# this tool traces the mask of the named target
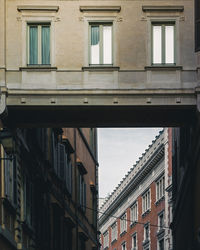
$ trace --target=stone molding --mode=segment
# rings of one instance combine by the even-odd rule
[[[91,11],[96,12],[94,11],[101,12],[120,12],[121,10],[121,6],[80,6],[80,11],[83,12],[89,12]]]
[[[47,12],[45,11],[52,12],[58,12],[59,8],[59,6],[46,6],[42,5],[44,6],[36,5],[20,5],[22,6],[17,6],[17,10],[20,12],[25,11],[43,11]]]
[[[179,12],[183,12],[184,10],[184,6],[142,6],[142,10],[145,12],[160,11],[165,11],[169,12],[167,11]]]

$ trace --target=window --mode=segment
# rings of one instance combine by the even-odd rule
[[[112,23],[107,23],[103,24],[97,23],[94,23],[90,24],[90,49],[89,47],[90,55],[90,65],[111,65],[112,63]]]
[[[33,185],[29,178],[25,176],[24,179],[24,221],[30,226],[34,225],[33,224]]]
[[[86,210],[86,183],[85,183],[83,175],[80,172],[79,175],[79,200],[80,208],[83,209],[81,210],[85,212]]]
[[[142,197],[142,209],[143,213],[147,212],[150,208],[150,190],[148,190]]]
[[[72,165],[71,158],[69,153],[68,153],[64,156],[66,156],[66,160],[65,175],[65,180],[67,189],[70,194],[72,194]]]
[[[132,250],[137,250],[137,233],[135,233],[132,237]]]
[[[200,0],[195,0],[195,49],[196,51],[200,51],[200,10],[199,12],[200,8]]]
[[[165,179],[163,175],[156,183],[156,199],[157,201],[163,197],[164,196],[165,188]]]
[[[16,159],[14,158],[12,159],[13,156],[10,156],[6,154],[6,152],[5,151],[4,156],[6,158],[4,161],[4,166],[5,184],[4,182],[5,188],[5,197],[13,204],[11,205],[16,205],[17,201],[17,192],[16,175]]]
[[[126,213],[125,213],[121,216],[120,221],[120,233],[126,232],[127,228],[127,222],[126,217]]]
[[[144,241],[148,241],[150,237],[150,235],[149,224],[145,224],[144,227]]]
[[[123,243],[122,244],[122,248],[120,249],[125,250],[126,250],[126,242],[125,242]]]
[[[114,242],[112,241],[117,240],[117,222],[115,222],[111,227],[111,241]]]
[[[152,64],[175,64],[175,27],[174,23],[158,24],[160,23],[153,23],[152,26]]]
[[[137,202],[131,207],[130,212],[130,214],[131,224],[135,223],[138,219],[138,207]]]
[[[158,215],[158,226],[159,226],[158,230],[159,230],[163,229],[164,225],[164,212],[162,212],[162,213]]]
[[[159,242],[159,250],[164,250],[164,239],[161,239]]]
[[[104,241],[104,249],[107,247],[109,247],[109,235],[107,230],[103,235]]]
[[[28,24],[28,64],[31,65],[50,65],[50,24],[46,23],[47,24]]]

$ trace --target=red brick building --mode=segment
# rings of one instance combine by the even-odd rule
[[[166,129],[160,132],[160,133],[127,174],[101,207],[100,212],[99,224],[101,233],[100,239],[101,249],[118,250],[150,250],[148,249],[157,250],[171,249],[172,245],[171,232],[169,225],[171,221],[170,197],[171,191],[171,140],[169,140],[171,129]]]

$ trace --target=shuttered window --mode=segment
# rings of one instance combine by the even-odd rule
[[[195,49],[196,51],[200,51],[200,0],[195,0]]]
[[[14,157],[10,157],[5,153],[4,152],[4,157],[6,158],[4,161],[4,178],[5,196],[13,205],[16,205],[17,201],[17,191],[16,174],[16,158]]]
[[[82,174],[79,174],[79,199],[80,207],[84,212],[86,209],[86,184],[84,180],[84,178]]]

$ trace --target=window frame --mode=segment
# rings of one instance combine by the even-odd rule
[[[156,202],[162,199],[165,195],[165,176],[163,175],[158,179],[156,181]],[[162,185],[162,193],[161,195],[160,189],[160,185]]]
[[[26,24],[26,62],[27,66],[31,67],[38,66],[44,66],[51,67],[52,63],[52,48],[51,50],[52,44],[51,44],[52,42],[52,30],[51,25],[52,27],[51,21],[44,21],[40,22],[34,21],[27,21]],[[36,64],[30,64],[30,45],[29,41],[30,37],[29,33],[30,29],[30,26],[35,26],[39,27],[38,32],[38,63]],[[49,64],[42,64],[42,26],[49,26],[49,30],[50,34],[49,35],[49,51],[50,55]]]
[[[115,222],[111,225],[111,242],[115,241],[116,239],[117,241],[117,232],[118,234],[117,229],[117,221]]]
[[[108,230],[104,232],[103,235],[103,249],[107,248],[108,246],[109,248],[109,231]]]
[[[138,248],[138,243],[137,232],[135,232],[132,236],[132,250],[137,250]],[[134,246],[134,238],[136,238],[136,246]]]
[[[165,226],[165,215],[164,211],[161,211],[158,215],[158,231],[163,230]],[[162,226],[161,223],[161,216],[162,218]]]
[[[114,34],[114,21],[112,20],[88,20],[88,63],[89,67],[95,66],[104,67],[109,66],[113,66],[114,64],[114,38],[113,40]],[[91,29],[92,25],[96,25],[100,26],[100,31],[99,38],[100,42],[99,55],[99,64],[91,64]],[[110,64],[104,64],[103,61],[103,26],[111,26],[112,29],[111,34],[111,47],[112,45],[111,52],[111,57],[112,63]]]
[[[150,224],[148,223],[147,222],[144,226],[144,237],[143,235],[144,239],[144,243],[146,241],[150,241]],[[147,235],[146,231],[147,233],[147,228],[148,230],[148,237],[146,237]]]
[[[127,232],[127,213],[126,212],[124,213],[120,216],[120,234],[122,234],[126,232]],[[125,217],[125,218],[122,217],[126,216]],[[122,223],[123,220],[124,223]]]
[[[131,220],[130,226],[137,222],[138,220],[138,203],[136,200],[130,208],[130,222]],[[133,217],[133,211],[136,206],[136,217],[134,221],[133,218],[134,216],[135,218],[135,214]]]
[[[151,190],[149,187],[142,195],[142,214],[144,214],[148,211],[151,210]],[[145,194],[149,193],[149,206],[148,207],[143,206],[146,205],[144,203],[144,199],[143,198],[147,195]],[[147,203],[148,205],[148,200]],[[145,207],[145,209],[143,208]]]
[[[176,21],[174,20],[160,20],[154,21],[156,20],[151,20],[151,65],[154,66],[175,66],[177,63],[176,50],[177,52],[176,37]],[[174,49],[173,53],[174,57],[174,62],[172,63],[166,63],[165,60],[165,26],[173,26],[174,28]],[[153,60],[154,53],[153,52],[153,27],[155,26],[161,26],[161,63],[154,63]]]
[[[199,8],[200,6],[200,0],[195,0],[195,21],[194,19],[195,25],[195,52],[196,52],[200,51],[200,13],[198,17],[198,6]],[[199,35],[199,40],[197,39],[198,37]],[[198,26],[199,24],[199,28],[198,30]],[[199,6],[198,5],[199,3]]]
[[[125,248],[125,250],[127,249],[126,246],[126,241],[124,241],[121,245],[121,249],[124,250],[124,246]]]

